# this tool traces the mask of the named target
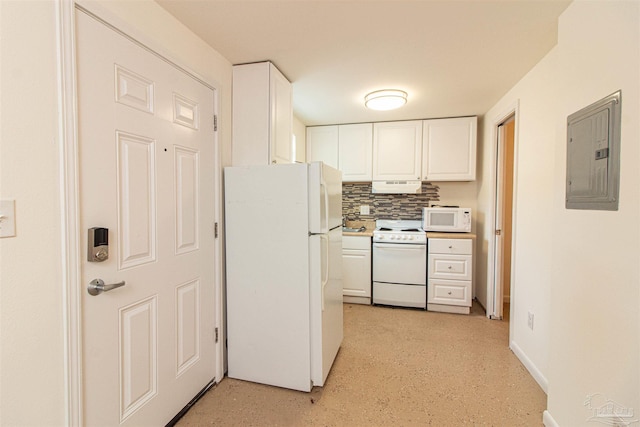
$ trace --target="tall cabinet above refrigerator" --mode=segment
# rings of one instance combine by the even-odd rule
[[[340,172],[319,162],[308,164],[292,164],[225,168],[225,190],[228,368],[229,377],[309,392],[312,386],[323,386],[339,349],[343,336],[341,265],[342,239],[341,217],[342,189]]]

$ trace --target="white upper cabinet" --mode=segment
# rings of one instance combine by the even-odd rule
[[[373,125],[370,123],[361,124],[340,125],[338,129],[339,135],[338,153],[339,168],[343,173],[343,181],[348,182],[372,181],[373,133]]]
[[[307,162],[322,161],[326,164],[335,168],[339,168],[339,153],[338,144],[339,138],[337,125],[321,126],[307,127],[306,132],[306,148]]]
[[[477,117],[454,118],[391,122],[385,122],[307,127],[307,162],[320,161],[343,171],[343,182],[356,182],[400,180],[441,181],[472,181],[476,179]]]
[[[422,157],[422,172],[424,181],[472,181],[476,179],[476,154],[477,132],[477,117],[464,117],[460,118],[423,120]]]
[[[270,63],[270,82],[271,104],[271,128],[270,163],[293,163],[292,152],[293,118],[292,93],[292,84]]]
[[[341,125],[307,127],[306,139],[307,143],[307,162],[321,161],[343,172],[343,181],[352,182],[371,181],[372,177],[373,133],[373,123]]]
[[[292,162],[292,87],[290,83],[271,62],[256,63],[233,66],[233,126],[232,165],[254,165]]]
[[[401,122],[382,122],[373,124],[373,180],[421,180],[422,125],[422,121],[403,121]]]

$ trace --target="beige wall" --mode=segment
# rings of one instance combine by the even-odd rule
[[[497,104],[484,116],[483,165],[479,185],[478,209],[484,222],[478,225],[478,238],[477,247],[482,248],[478,255],[477,294],[481,301],[491,297],[487,294],[487,283],[491,281],[488,259],[493,237],[492,192],[495,187],[495,169],[491,166],[495,161],[496,145],[495,126],[519,101],[519,116],[516,124],[515,171],[515,214],[512,225],[512,262],[515,266],[514,291],[510,298],[511,344],[516,354],[523,358],[543,389],[547,388],[547,374],[549,349],[550,285],[551,279],[552,215],[550,207],[553,200],[553,174],[556,137],[556,125],[551,101],[557,90],[554,76],[557,60],[556,48],[539,63]],[[527,327],[527,315],[530,310],[535,318],[533,331]]]
[[[0,239],[0,425],[62,425],[64,418],[63,325],[60,247],[61,249],[58,168],[59,146],[57,137],[55,14],[53,1],[0,1],[0,118],[0,198],[16,200],[16,237]]]
[[[548,392],[548,411],[544,416],[548,425],[574,426],[587,425],[587,418],[593,414],[583,405],[589,394],[599,393],[625,407],[640,411],[639,324],[640,281],[638,263],[640,256],[640,196],[638,192],[640,151],[638,146],[640,107],[640,3],[617,1],[604,2],[575,0],[559,19],[559,44],[485,115],[482,169],[479,193],[479,209],[487,213],[491,210],[492,159],[495,148],[493,130],[494,122],[517,102],[520,106],[516,138],[516,190],[514,228],[515,249],[513,261],[515,266],[514,291],[512,297],[512,348]],[[622,143],[620,209],[616,212],[568,210],[564,207],[566,163],[566,116],[622,88]],[[481,256],[486,260],[491,227],[484,223],[479,234],[485,251]],[[527,327],[527,311],[535,313],[534,331]],[[487,268],[477,278],[486,285]]]
[[[559,21],[558,70],[555,76],[561,91],[555,98],[557,138],[555,153],[553,216],[553,237],[551,289],[551,329],[549,375],[549,413],[559,425],[577,425],[593,414],[582,405],[589,395],[596,393],[634,410],[637,420],[640,409],[639,321],[640,279],[640,196],[637,191],[640,180],[640,3],[636,1],[579,1],[570,5]],[[564,190],[566,171],[566,116],[618,90],[622,89],[622,118],[619,210],[614,212],[571,210],[564,209]]]
[[[65,417],[63,283],[62,284],[60,181],[59,165],[61,145],[57,133],[58,118],[56,83],[56,18],[53,1],[1,0],[0,5],[0,137],[0,198],[16,200],[17,237],[0,239],[0,425],[41,426],[60,426],[68,424]],[[186,67],[219,88],[219,142],[223,165],[230,164],[231,122],[231,64],[176,21],[153,1],[145,0],[132,2],[81,2],[87,7],[161,53]]]

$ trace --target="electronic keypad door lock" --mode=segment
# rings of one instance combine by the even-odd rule
[[[108,259],[109,255],[108,242],[108,228],[95,227],[88,229],[88,262],[102,262]]]

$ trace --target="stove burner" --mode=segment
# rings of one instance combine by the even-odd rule
[[[407,229],[403,229],[400,231],[405,232],[418,232],[422,231],[422,230],[415,228],[411,228]]]
[[[379,231],[392,231],[392,229],[390,228],[383,227],[379,228]]]

